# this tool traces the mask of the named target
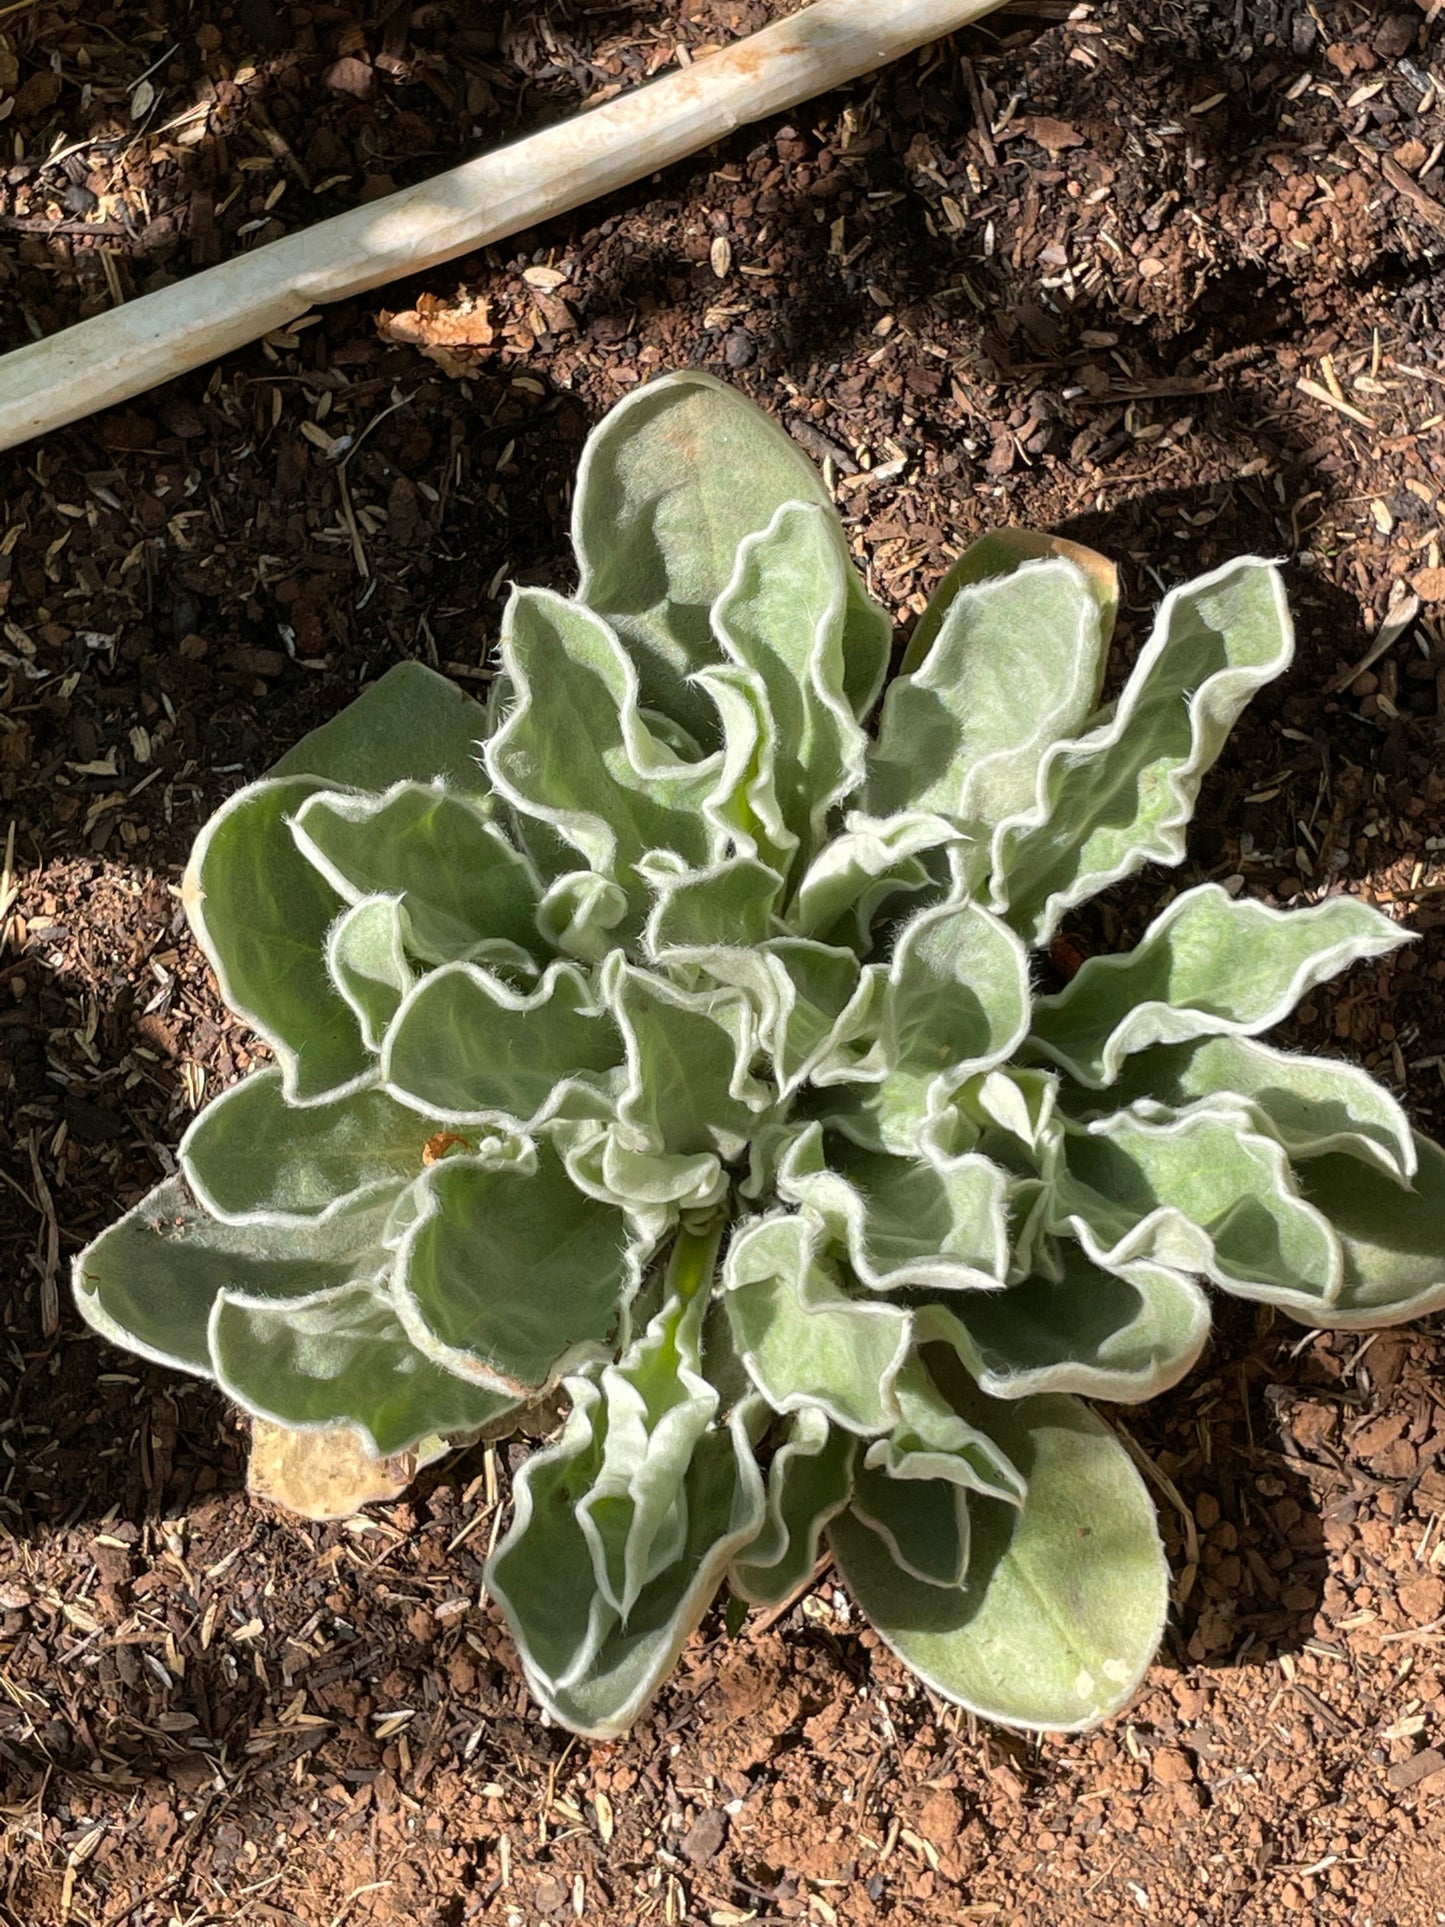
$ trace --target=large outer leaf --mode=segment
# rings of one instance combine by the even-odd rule
[[[319,779],[317,787],[349,786],[378,792],[401,780],[442,781],[458,791],[484,795],[487,785],[477,758],[488,725],[485,711],[448,679],[416,661],[393,666],[328,723],[309,733],[271,767],[270,776],[306,776]]]
[[[1081,738],[1057,744],[1041,765],[1036,803],[998,827],[992,847],[992,902],[1031,943],[1046,943],[1064,911],[1149,862],[1178,863],[1183,857],[1185,832],[1203,775],[1216,759],[1231,727],[1254,692],[1282,672],[1292,656],[1292,630],[1280,580],[1273,566],[1245,557],[1171,592],[1113,714]]]
[[[1368,1161],[1403,1181],[1416,1172],[1416,1144],[1405,1112],[1389,1092],[1363,1069],[1340,1059],[1299,1055],[1280,1051],[1249,1037],[1215,1036],[1182,1045],[1148,1050],[1131,1059],[1108,1096],[1115,1107],[1150,1099],[1176,1108],[1212,1096],[1246,1101],[1269,1134],[1277,1138],[1293,1161],[1339,1151]]]
[[[865,808],[884,819],[903,809],[935,812],[984,825],[984,852],[992,826],[1033,803],[1041,759],[1055,742],[1080,730],[1096,704],[1106,646],[1098,601],[1083,571],[1066,559],[1027,563],[1014,572],[959,589],[946,611],[927,655],[915,672],[892,681],[882,706],[877,743],[871,754]]]
[[[1341,1155],[1324,1156],[1299,1164],[1298,1175],[1303,1195],[1330,1220],[1344,1250],[1344,1278],[1340,1292],[1321,1322],[1349,1329],[1369,1329],[1396,1324],[1445,1308],[1445,1148],[1419,1135],[1415,1141],[1418,1169],[1408,1190],[1357,1158]],[[1309,1312],[1285,1303],[1283,1308],[1307,1322],[1314,1322]]]
[[[220,1220],[274,1222],[313,1218],[344,1197],[397,1190],[421,1173],[430,1124],[379,1089],[370,1089],[336,1101],[302,1108],[286,1104],[279,1072],[265,1068],[250,1075],[215,1099],[190,1125],[178,1150],[182,1171],[202,1205]]]
[[[75,1259],[73,1282],[77,1305],[89,1323],[104,1336],[153,1361],[210,1376],[212,1369],[207,1333],[212,1306],[223,1289],[273,1300],[296,1300],[373,1275],[386,1260],[382,1240],[387,1202],[346,1204],[307,1223],[226,1225],[200,1210],[179,1178],[165,1180]]]
[[[742,541],[765,527],[782,504],[798,501],[835,514],[818,472],[786,434],[739,392],[695,369],[667,376],[636,391],[611,411],[589,437],[576,475],[571,536],[581,571],[578,600],[607,619],[633,650],[642,678],[643,700],[679,721],[703,741],[716,727],[710,709],[686,684],[693,670],[722,659],[708,621],[713,605],[731,580]],[[872,705],[887,663],[888,619],[868,600],[850,570],[845,666],[849,699],[859,717]]]
[[[976,1497],[970,1503],[972,1530],[967,1579],[959,1589],[924,1583],[900,1570],[877,1534],[848,1511],[831,1521],[827,1533],[844,1580],[878,1633],[932,1689],[986,1717],[1022,1727],[1070,1730],[1088,1726],[1122,1707],[1135,1691],[1161,1637],[1167,1600],[1167,1569],[1150,1500],[1127,1455],[1100,1420],[1072,1399],[1050,1395],[1003,1406],[984,1401],[976,1416],[1028,1480],[1028,1497],[1020,1510]]]
[[[225,1003],[260,1032],[274,1049],[291,1100],[298,1103],[317,1102],[375,1079],[375,1064],[361,1036],[355,1011],[340,995],[328,977],[325,948],[328,929],[345,907],[344,901],[302,854],[289,834],[288,821],[320,785],[309,777],[267,778],[237,793],[207,823],[193,848],[183,892],[193,931],[215,970]]]
[[[474,1432],[513,1408],[516,1400],[471,1383],[425,1357],[410,1343],[382,1285],[346,1284],[283,1304],[226,1290],[219,1295],[212,1310],[209,1338],[216,1379],[222,1390],[250,1412],[295,1430],[318,1430],[346,1424],[361,1433],[372,1455],[386,1458],[430,1436],[452,1437]]]
[[[1181,894],[1157,917],[1129,954],[1089,957],[1063,991],[1035,1003],[1030,1041],[1081,1083],[1097,1088],[1113,1083],[1126,1056],[1155,1045],[1181,1043],[1202,1035],[1250,1035],[1277,1025],[1310,989],[1362,958],[1383,955],[1410,939],[1407,933],[1359,899],[1339,895],[1302,910],[1278,910],[1251,899],[1233,899],[1218,885],[1206,884]]]

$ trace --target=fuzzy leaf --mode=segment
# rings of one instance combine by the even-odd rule
[[[179,1179],[168,1179],[96,1239],[74,1262],[74,1291],[81,1313],[100,1334],[149,1360],[210,1376],[212,1371],[207,1333],[211,1309],[222,1289],[275,1300],[297,1299],[372,1275],[386,1261],[382,1241],[385,1205],[348,1203],[307,1223],[226,1225],[216,1221],[197,1206]]]
[[[846,1250],[851,1271],[871,1290],[924,1289],[955,1291],[994,1287],[1002,1283],[1009,1256],[1006,1173],[985,1158],[969,1154],[935,1163],[866,1151],[838,1136],[825,1141],[822,1125],[813,1124],[797,1137],[783,1160],[778,1177],[778,1194],[818,1219],[835,1245]]]
[[[617,943],[617,932],[629,916],[629,897],[619,885],[586,869],[556,876],[543,895],[536,914],[537,929],[550,948],[586,962],[599,962]]]
[[[362,1039],[355,1012],[331,984],[326,965],[326,933],[346,904],[295,846],[286,824],[318,786],[310,777],[267,778],[237,793],[208,822],[194,846],[183,893],[192,928],[216,973],[224,1001],[271,1043],[293,1102],[312,1103],[375,1079],[375,1064]]]
[[[379,1052],[386,1031],[416,977],[406,954],[409,931],[404,908],[399,897],[378,896],[364,898],[336,920],[327,934],[325,954],[327,971],[333,986],[354,1013],[367,1051]]]
[[[750,948],[761,943],[774,928],[774,912],[782,892],[782,877],[767,864],[752,856],[735,857],[707,870],[688,870],[658,879],[656,903],[647,925],[647,946],[654,959],[665,959],[669,952],[682,951],[682,961],[704,961],[694,953],[720,945]]]
[[[1203,1104],[1169,1119],[1151,1120],[1128,1111],[1065,1131],[1066,1174],[1056,1182],[1056,1211],[1080,1216],[1098,1238],[1100,1256],[1109,1269],[1141,1257],[1206,1276],[1233,1294],[1320,1316],[1337,1301],[1342,1285],[1342,1253],[1325,1215],[1302,1199],[1281,1146],[1254,1130],[1247,1110]]]
[[[1081,570],[1099,609],[1100,628],[1106,646],[1112,635],[1119,601],[1117,568],[1106,557],[1083,545],[1052,534],[1025,529],[1002,528],[977,539],[957,559],[938,584],[911,637],[900,667],[900,675],[914,675],[924,663],[959,594],[974,585],[1008,576],[1033,561],[1062,558]]]
[[[459,1375],[518,1398],[543,1387],[582,1360],[601,1357],[619,1335],[620,1311],[635,1290],[637,1268],[621,1213],[575,1189],[555,1153],[543,1145],[531,1170],[480,1157],[450,1156],[430,1168],[418,1185],[419,1211],[398,1252],[394,1291],[403,1326],[417,1348]]]
[[[1088,958],[1062,992],[1037,1000],[1030,1041],[1079,1081],[1095,1089],[1113,1083],[1127,1055],[1160,1044],[1178,1044],[1203,1035],[1247,1036],[1278,1024],[1309,990],[1362,958],[1384,955],[1409,939],[1407,933],[1359,899],[1339,895],[1302,910],[1278,910],[1251,899],[1233,899],[1218,885],[1204,884],[1177,897],[1151,925],[1130,953]]]
[[[982,1423],[1027,1478],[1028,1498],[1020,1510],[979,1498],[970,1503],[972,1536],[966,1584],[953,1590],[926,1584],[901,1570],[878,1535],[849,1511],[827,1528],[840,1572],[868,1618],[889,1646],[933,1689],[983,1716],[1022,1727],[1070,1730],[1086,1727],[1121,1707],[1132,1695],[1160,1640],[1167,1601],[1167,1573],[1151,1501],[1125,1452],[1100,1421],[1072,1399],[1050,1395],[1011,1405],[986,1405]]]
[[[1251,1038],[1222,1036],[1143,1052],[1126,1064],[1109,1098],[1120,1107],[1148,1099],[1176,1107],[1214,1096],[1244,1100],[1294,1161],[1338,1151],[1372,1162],[1398,1180],[1413,1177],[1417,1161],[1415,1139],[1402,1108],[1386,1089],[1360,1067],[1335,1058],[1303,1056],[1280,1051]]]
[[[529,864],[474,801],[431,785],[403,782],[379,797],[321,792],[309,798],[294,815],[291,828],[299,848],[343,899],[352,904],[379,893],[401,899],[408,917],[408,942],[415,956],[432,964],[496,953],[499,945],[525,953],[536,937],[535,913],[541,888]]]
[[[430,1124],[379,1089],[369,1089],[338,1100],[300,1108],[285,1102],[281,1076],[276,1070],[262,1068],[221,1094],[194,1120],[182,1140],[179,1153],[182,1171],[201,1205],[217,1218],[240,1224],[252,1220],[283,1225],[287,1220],[313,1218],[343,1198],[395,1192],[421,1173]]]
[[[373,1456],[387,1457],[430,1435],[454,1436],[474,1432],[514,1407],[514,1400],[466,1381],[427,1358],[409,1342],[384,1289],[357,1282],[278,1305],[273,1301],[222,1290],[211,1313],[210,1343],[217,1384],[248,1411],[297,1430],[348,1424],[360,1432]]]
[[[1183,1272],[1140,1258],[1107,1269],[1097,1261],[1098,1245],[1081,1225],[1082,1246],[1061,1240],[1058,1251],[1061,1276],[1030,1275],[1000,1294],[962,1293],[946,1307],[931,1307],[919,1317],[921,1334],[950,1341],[984,1393],[1004,1400],[1057,1391],[1128,1404],[1143,1401],[1179,1382],[1197,1361],[1210,1334],[1210,1309],[1203,1291]]]
[[[804,1405],[789,1417],[785,1437],[772,1456],[767,1473],[767,1517],[760,1533],[733,1562],[727,1577],[734,1594],[754,1605],[773,1606],[783,1603],[805,1585],[814,1570],[823,1528],[847,1503],[852,1493],[855,1441],[847,1431],[831,1426],[820,1409]]]
[[[881,1540],[889,1557],[909,1580],[934,1587],[957,1589],[963,1584],[968,1567],[971,1535],[968,1494],[959,1484],[939,1479],[917,1480],[896,1479],[866,1464],[855,1473],[855,1489],[846,1520],[833,1523],[846,1534],[849,1521],[857,1521]]]
[[[647,852],[667,848],[698,869],[711,861],[715,837],[702,812],[723,770],[721,756],[685,763],[657,737],[640,712],[636,669],[614,633],[592,612],[547,590],[514,590],[503,621],[502,660],[515,692],[515,705],[485,746],[486,767],[498,792],[523,814],[550,825],[600,873],[642,897],[636,866]]]
[[[591,1549],[596,1585],[625,1624],[645,1588],[676,1560],[686,1539],[687,1521],[681,1498],[687,1468],[718,1411],[718,1392],[701,1376],[699,1336],[720,1237],[720,1227],[707,1237],[681,1236],[675,1243],[664,1287],[664,1305],[617,1365],[604,1366],[600,1379],[607,1413],[607,1429],[596,1477],[578,1515]]]
[[[1171,592],[1160,609],[1154,631],[1111,714],[1080,738],[1059,743],[1043,757],[1036,803],[999,826],[992,845],[992,903],[1032,944],[1046,944],[1064,911],[1152,861],[1173,864],[1183,859],[1185,832],[1204,773],[1212,766],[1233,723],[1255,691],[1281,673],[1293,655],[1292,629],[1276,569],[1246,557]]]
[[[914,673],[897,678],[886,691],[864,805],[871,814],[887,818],[904,809],[931,812],[983,825],[984,851],[992,826],[1033,803],[1041,760],[1056,741],[1079,731],[1095,706],[1106,647],[1098,602],[1084,573],[1063,558],[1038,561],[957,590],[926,656]]]
[[[896,941],[881,1006],[878,1043],[855,1068],[828,1075],[826,1082],[858,1082],[872,1087],[851,1095],[856,1121],[849,1133],[870,1147],[910,1155],[916,1150],[920,1130],[964,1083],[1008,1059],[1027,1031],[1030,1003],[1027,961],[1022,945],[1005,924],[978,905],[965,902],[926,910],[909,922]]]
[[[852,571],[840,526],[831,508],[790,501],[779,508],[767,526],[741,543],[731,577],[713,612],[713,630],[727,658],[759,678],[776,731],[774,784],[783,819],[807,858],[824,840],[827,812],[855,788],[862,778],[865,741],[845,692],[845,633]]]
[[[581,457],[574,494],[572,535],[581,571],[578,599],[608,620],[636,654],[646,701],[681,722],[702,740],[714,725],[709,711],[686,686],[692,671],[721,659],[708,620],[714,604],[730,583],[743,539],[765,528],[784,503],[811,504],[835,514],[819,474],[788,436],[745,397],[698,370],[688,370],[633,391],[592,433]],[[860,717],[874,700],[888,660],[888,624],[850,574],[845,664],[849,699]]]
[[[687,1466],[680,1497],[686,1528],[675,1559],[641,1593],[624,1625],[593,1582],[591,1552],[577,1512],[600,1468],[606,1419],[598,1390],[584,1378],[566,1383],[573,1406],[559,1443],[531,1455],[514,1484],[514,1522],[488,1564],[486,1583],[508,1620],[533,1695],[566,1727],[599,1740],[624,1734],[665,1679],[710,1602],[731,1559],[756,1536],[764,1513],[762,1486],[741,1410],[734,1413],[727,1427],[704,1434]]]
[[[769,1099],[766,1089],[753,1079],[748,1068],[754,1047],[752,1007],[732,992],[690,993],[676,988],[665,977],[624,964],[618,957],[603,972],[604,993],[623,1035],[627,1054],[628,1090],[618,1109],[622,1123],[636,1130],[647,1147],[688,1156],[711,1151],[727,1159],[739,1155]]]
[[[449,679],[415,661],[396,664],[330,721],[304,737],[271,768],[270,776],[305,776],[318,779],[316,787],[346,786],[379,792],[402,780],[443,781],[452,789],[481,796],[488,788],[477,757],[488,726],[485,711]]]
[[[776,1217],[752,1221],[736,1233],[723,1268],[726,1301],[734,1342],[753,1381],[775,1411],[790,1412],[809,1404],[818,1405],[835,1425],[866,1436],[890,1429],[898,1413],[891,1389],[910,1342],[909,1314],[884,1302],[855,1300],[842,1291],[835,1269],[817,1253],[818,1233],[802,1218]]]
[[[797,935],[853,944],[864,953],[870,945],[874,919],[894,896],[912,894],[930,887],[934,879],[920,857],[958,841],[959,831],[944,818],[928,813],[903,813],[887,821],[850,813],[845,826],[820,852],[802,879],[788,918]]]
[[[403,1003],[383,1046],[382,1067],[388,1086],[404,1102],[449,1124],[488,1124],[521,1130],[554,1113],[577,1082],[602,1089],[604,1074],[621,1063],[624,1048],[615,1026],[595,1002],[590,984],[575,965],[555,962],[530,992],[518,991],[479,965],[460,963],[437,968],[424,977]]]
[[[1403,1187],[1356,1157],[1336,1154],[1302,1161],[1297,1170],[1303,1196],[1328,1218],[1344,1249],[1344,1277],[1340,1292],[1328,1309],[1328,1324],[1348,1329],[1374,1329],[1422,1317],[1445,1308],[1445,1149],[1419,1135],[1414,1142],[1418,1164],[1412,1185]],[[1291,1314],[1315,1323],[1308,1312],[1281,1301]]]

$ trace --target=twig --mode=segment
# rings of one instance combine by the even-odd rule
[[[1336,396],[1326,387],[1306,377],[1300,377],[1296,383],[1297,389],[1311,398],[1343,414],[1357,423],[1373,431],[1379,426],[1374,419],[1344,400]]]

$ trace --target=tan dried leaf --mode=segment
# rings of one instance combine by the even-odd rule
[[[456,379],[473,376],[496,338],[487,301],[466,302],[449,306],[437,295],[423,294],[414,310],[393,313],[383,310],[378,321],[378,331],[385,341],[416,348]]]
[[[408,1452],[380,1461],[366,1454],[358,1434],[350,1426],[302,1433],[259,1418],[253,1420],[247,1486],[252,1497],[266,1499],[312,1521],[327,1521],[350,1517],[368,1504],[395,1500],[406,1490],[417,1470],[416,1453]]]

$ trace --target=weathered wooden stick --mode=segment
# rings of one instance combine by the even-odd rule
[[[123,401],[291,323],[315,305],[345,298],[484,246],[637,180],[755,121],[872,71],[996,8],[1003,0],[815,0],[815,4],[725,49],[423,183],[281,239],[0,357],[0,449]]]

